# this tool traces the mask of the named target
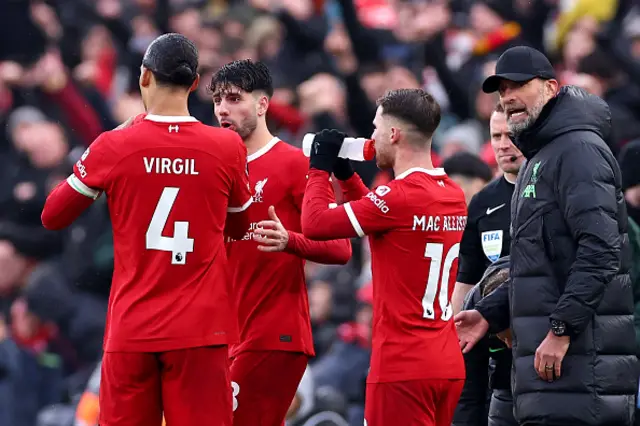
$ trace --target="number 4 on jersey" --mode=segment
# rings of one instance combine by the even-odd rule
[[[435,319],[434,301],[440,285],[439,298],[439,304],[442,312],[441,319],[448,322],[452,315],[452,308],[449,301],[448,286],[450,276],[450,272],[454,261],[458,258],[460,245],[459,243],[452,246],[447,253],[443,263],[444,245],[441,243],[427,243],[424,256],[431,260],[426,289],[422,300],[423,312],[423,317],[429,319]]]
[[[157,204],[150,223],[146,233],[146,249],[153,250],[167,251],[172,253],[172,264],[182,265],[186,264],[186,254],[192,252],[194,247],[194,240],[188,237],[189,222],[183,221],[176,221],[174,224],[174,233],[173,237],[168,237],[162,236],[162,232],[165,227],[167,221],[171,210],[179,192],[179,188],[171,187],[165,187]]]

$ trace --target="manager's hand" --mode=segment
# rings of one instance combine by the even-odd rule
[[[557,336],[550,331],[537,349],[535,354],[534,367],[541,379],[551,382],[556,379],[560,378],[561,374],[561,365],[570,344],[570,337],[566,336]]]

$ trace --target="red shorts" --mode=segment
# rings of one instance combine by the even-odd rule
[[[167,424],[174,426],[208,425],[215,426],[232,426],[232,397],[229,372],[228,346],[221,346],[192,348],[159,353],[139,353],[105,352],[102,363],[100,393],[100,426],[161,426],[164,414]]]
[[[306,354],[278,351],[251,351],[239,353],[231,362],[231,376],[234,402],[233,426],[282,426],[287,412],[295,396],[298,386],[307,366],[308,358]]]
[[[454,414],[465,380],[428,379],[399,382],[379,383],[367,383],[365,409],[365,426],[387,426],[391,425],[414,426],[451,426]]]

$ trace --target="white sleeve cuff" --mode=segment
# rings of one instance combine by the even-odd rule
[[[241,212],[245,210],[252,204],[253,199],[251,196],[248,201],[240,207],[228,207],[227,210],[228,213],[237,213]]]
[[[343,205],[349,219],[354,229],[359,237],[363,237],[366,235],[365,234],[354,213],[352,207],[351,207],[349,202],[348,202]]]
[[[67,183],[75,190],[79,193],[95,200],[100,196],[100,191],[91,188],[86,185],[78,178],[72,173],[67,179]]]

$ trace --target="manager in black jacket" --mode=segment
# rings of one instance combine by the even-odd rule
[[[455,318],[463,350],[467,352],[491,327],[495,333],[511,326],[513,355],[512,381],[515,417],[521,425],[572,426],[632,426],[638,382],[634,342],[633,299],[629,275],[629,245],[626,230],[627,223],[619,166],[605,142],[612,129],[609,109],[604,101],[570,85],[559,90],[552,66],[544,55],[529,47],[515,47],[506,51],[497,62],[496,75],[488,78],[483,85],[485,92],[498,91],[507,115],[509,130],[528,161],[518,177],[512,203],[512,236],[510,285],[501,287],[479,303],[475,310],[462,312]]]

